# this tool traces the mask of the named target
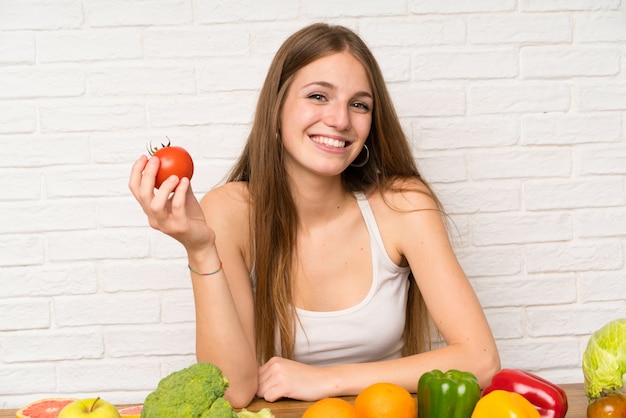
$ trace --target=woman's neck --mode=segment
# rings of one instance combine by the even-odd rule
[[[337,218],[343,211],[353,195],[351,192],[345,190],[340,177],[328,178],[322,178],[308,179],[308,181],[300,179],[291,183],[292,194],[298,215],[300,228],[308,229]]]

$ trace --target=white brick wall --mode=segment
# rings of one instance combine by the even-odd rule
[[[626,316],[626,0],[405,0],[345,2],[330,1],[172,0],[0,0],[0,175],[4,181],[0,202],[0,407],[18,407],[41,397],[99,395],[113,402],[141,402],[163,376],[194,362],[194,311],[184,253],[175,241],[151,230],[126,186],[130,167],[149,141],[163,142],[166,135],[193,154],[197,167],[193,187],[200,196],[221,180],[243,145],[262,80],[275,49],[293,31],[315,20],[342,23],[359,31],[378,57],[424,175],[433,183],[452,218],[452,233],[460,259],[483,304],[498,341],[504,366],[528,369],[561,383],[582,381],[580,359],[590,333],[610,319]]]

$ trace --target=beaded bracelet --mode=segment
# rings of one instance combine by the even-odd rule
[[[220,261],[219,267],[214,271],[207,273],[202,273],[193,269],[188,263],[188,266],[189,270],[193,273],[203,276],[208,276],[213,275],[221,271],[222,269],[222,262]]]

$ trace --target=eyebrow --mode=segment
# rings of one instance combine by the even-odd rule
[[[331,89],[336,90],[337,87],[333,84],[325,81],[314,81],[303,86],[302,89],[317,85],[327,88]],[[373,99],[373,94],[368,91],[361,91],[356,93],[354,96],[357,97],[367,97]]]

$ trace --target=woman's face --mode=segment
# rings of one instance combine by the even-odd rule
[[[373,95],[364,66],[354,56],[347,52],[340,52],[323,57],[307,65],[297,72],[288,91],[281,111],[280,128],[284,151],[284,160],[288,171],[293,174],[299,170],[308,170],[319,175],[332,176],[340,174],[358,157],[370,131],[372,117]],[[357,163],[363,158],[362,154]]]

